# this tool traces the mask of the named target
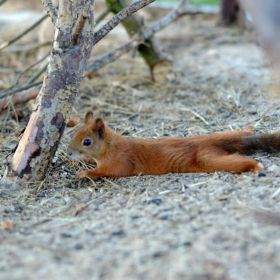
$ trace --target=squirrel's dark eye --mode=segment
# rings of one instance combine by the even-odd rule
[[[89,138],[87,138],[83,140],[82,145],[85,146],[90,146],[92,144],[92,140]]]

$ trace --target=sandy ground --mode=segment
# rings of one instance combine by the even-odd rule
[[[126,178],[116,180],[78,181],[75,177],[78,167],[73,166],[64,154],[72,131],[68,129],[45,181],[31,184],[20,189],[13,188],[1,183],[0,191],[0,279],[190,279],[194,280],[223,279],[234,280],[263,279],[280,280],[280,248],[279,227],[259,224],[249,214],[251,208],[266,208],[279,211],[280,196],[279,189],[280,162],[277,155],[255,154],[255,158],[265,166],[262,174],[168,174],[164,176],[149,176]],[[147,68],[137,55],[129,55],[102,70],[92,79],[83,81],[81,95],[73,112],[80,115],[92,108],[97,115],[102,115],[112,127],[121,133],[132,136],[154,137],[163,136],[186,136],[230,129],[239,129],[252,124],[257,132],[263,132],[279,130],[280,105],[275,101],[269,101],[265,95],[269,81],[269,72],[260,48],[256,44],[252,34],[236,27],[228,29],[218,26],[216,17],[206,16],[186,17],[159,34],[162,44],[174,57],[174,75],[170,75],[170,81],[159,85],[151,82]],[[14,133],[26,125],[25,117],[19,124],[11,119],[11,111],[1,114],[0,155],[2,162],[18,141]],[[112,36],[109,47],[123,40],[122,36]],[[28,115],[29,104],[24,112]]]

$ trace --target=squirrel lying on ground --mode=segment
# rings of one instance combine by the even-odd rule
[[[88,163],[96,163],[96,168],[82,171],[78,175],[79,178],[91,177],[121,177],[143,175],[158,175],[168,173],[215,172],[219,171],[239,173],[251,171],[256,172],[260,171],[261,167],[256,161],[240,154],[250,154],[257,151],[273,152],[280,151],[280,133],[258,135],[254,136],[252,130],[248,129],[237,131],[232,131],[218,132],[211,135],[195,136],[194,137],[147,139],[129,137],[125,137],[115,132],[105,124],[102,118],[93,118],[93,112],[86,112],[84,119],[84,125],[76,131],[68,147],[68,153],[71,158],[76,161],[84,161]]]

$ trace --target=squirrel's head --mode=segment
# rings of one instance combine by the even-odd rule
[[[74,134],[68,148],[67,153],[73,160],[78,161],[84,161],[89,163],[93,163],[101,157],[106,151],[106,143],[105,139],[106,135],[106,126],[102,118],[99,117],[95,118],[93,117],[93,113],[90,111],[85,114],[84,119],[84,125],[77,130]]]

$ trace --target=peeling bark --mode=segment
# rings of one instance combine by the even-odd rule
[[[56,151],[65,126],[65,120],[68,118],[76,96],[79,90],[80,80],[85,68],[87,59],[90,53],[92,47],[93,25],[93,4],[94,0],[74,1],[66,1],[60,0],[55,23],[55,38],[47,72],[42,87],[38,96],[36,108],[31,115],[30,120],[20,141],[11,163],[9,175],[14,176],[23,177],[34,180],[40,180],[44,178],[48,166]]]

